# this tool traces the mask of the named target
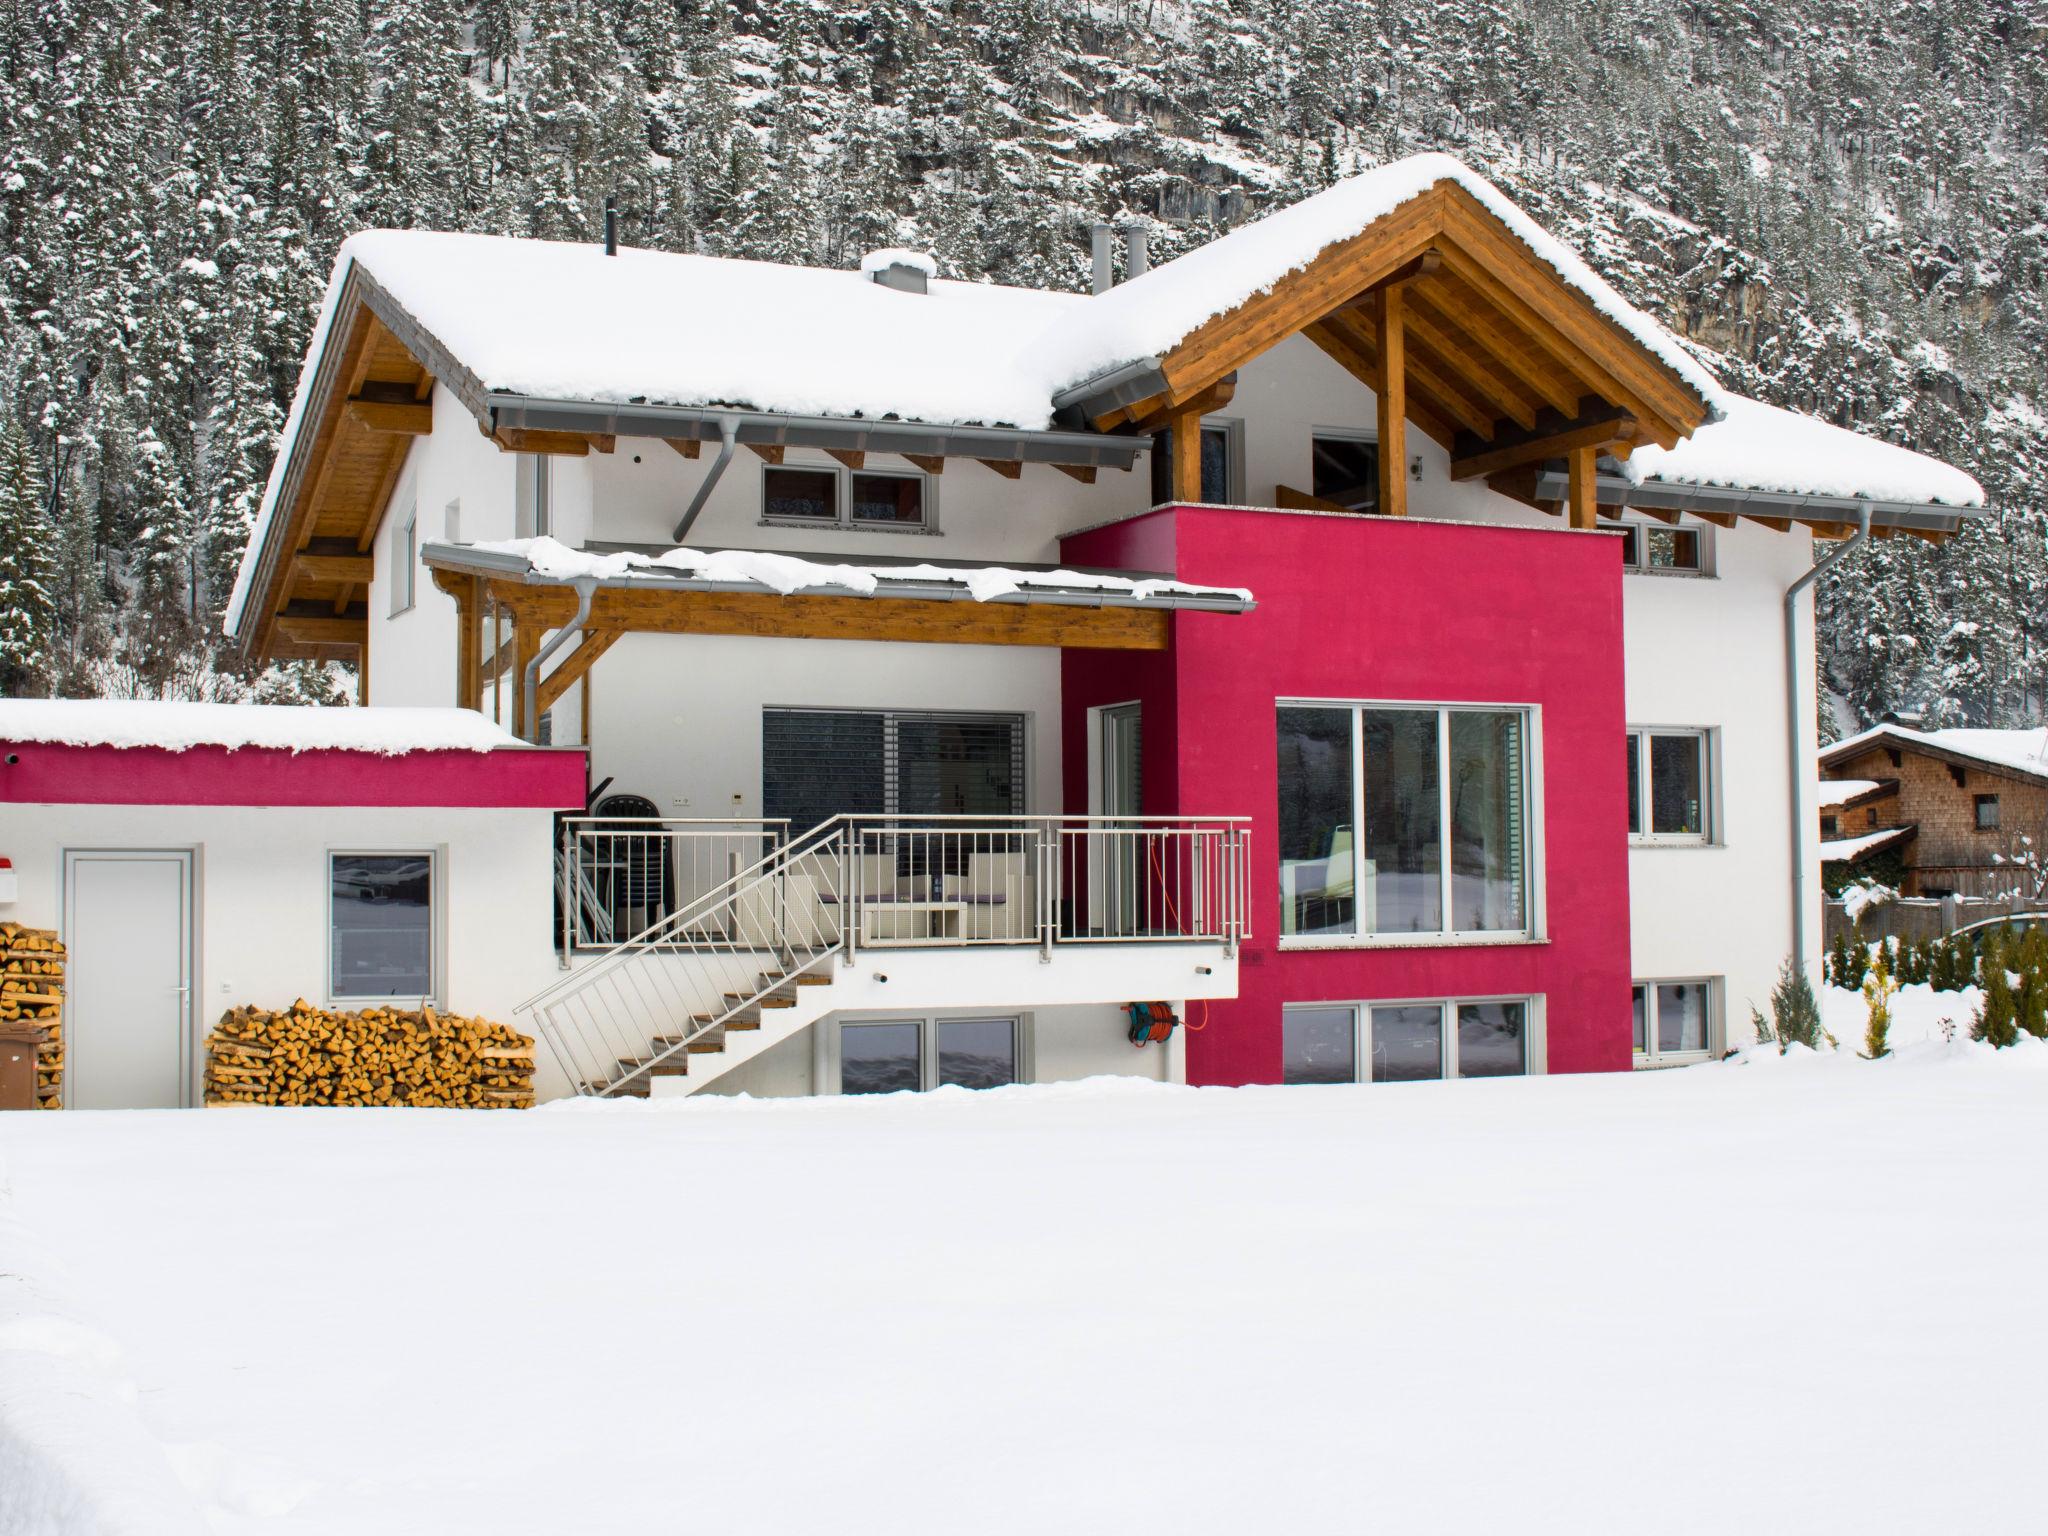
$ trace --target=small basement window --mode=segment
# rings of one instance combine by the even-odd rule
[[[435,938],[436,857],[429,851],[330,854],[330,996],[336,1000],[375,999],[430,999],[436,995]]]
[[[1523,1075],[1530,1070],[1530,1033],[1534,999],[1510,998],[1285,1006],[1282,1016],[1282,1083],[1289,1084],[1368,1082],[1376,1083]]]
[[[1637,982],[1632,988],[1633,1052],[1637,1066],[1671,1065],[1704,1060],[1711,1054],[1713,1031],[1712,1002],[1715,983],[1710,979]]]
[[[1999,796],[1995,794],[1979,794],[1974,797],[1975,828],[1981,831],[1996,830],[2000,827],[2000,813]]]
[[[843,1023],[840,1028],[840,1093],[847,1095],[927,1091],[941,1087],[980,1089],[1007,1086],[1023,1080],[1020,1068],[1020,1020],[1012,1017],[950,1019],[917,1018]]]

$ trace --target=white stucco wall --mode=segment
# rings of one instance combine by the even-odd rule
[[[62,928],[64,855],[67,850],[193,850],[196,957],[191,1023],[192,1102],[199,1102],[200,1040],[225,1009],[242,1003],[278,1008],[298,998],[329,1003],[328,853],[338,851],[432,851],[437,855],[439,1007],[519,1025],[512,1008],[558,976],[552,947],[551,812],[545,810],[432,808],[11,805],[6,808],[3,849],[18,871],[19,897],[0,916],[30,925]]]

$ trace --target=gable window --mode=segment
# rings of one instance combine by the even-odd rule
[[[1715,983],[1710,979],[1639,981],[1632,986],[1633,1052],[1637,1066],[1671,1065],[1706,1060],[1711,1053],[1713,1032],[1712,1002]]]
[[[436,858],[431,851],[330,853],[329,857],[330,996],[336,1000],[385,998],[426,999],[436,995],[435,936]]]
[[[1284,705],[1277,710],[1282,937],[1442,938],[1524,936],[1532,929],[1530,892],[1529,711],[1451,706]]]
[[[1025,808],[1025,733],[1022,715],[770,708],[763,711],[763,815],[790,818],[793,832],[801,832],[837,814],[965,815],[998,817],[1022,815]]]
[[[1378,511],[1378,471],[1379,451],[1377,442],[1369,436],[1317,433],[1311,439],[1312,467],[1312,493],[1318,498],[1363,513]]]
[[[534,538],[549,536],[552,531],[552,461],[547,455],[525,454],[519,456],[515,474],[515,537]]]
[[[1020,1082],[1020,1021],[1013,1017],[954,1019],[919,1018],[845,1022],[840,1025],[840,1093],[847,1095],[927,1091],[944,1086],[981,1090]]]
[[[1242,424],[1235,421],[1205,422],[1202,428],[1200,501],[1207,504],[1230,505],[1242,502]],[[1154,433],[1150,458],[1151,495],[1154,506],[1174,501],[1171,482],[1171,431]]]
[[[391,615],[395,616],[411,609],[416,603],[416,580],[418,564],[417,503],[408,507],[404,519],[393,527],[390,540]]]
[[[1523,1075],[1530,1070],[1531,999],[1515,998],[1286,1006],[1282,1016],[1282,1082],[1288,1084],[1365,1082],[1380,1083]]]
[[[1995,794],[1978,794],[1973,799],[1975,824],[1976,829],[1981,831],[1996,830],[2000,827],[2000,814],[1999,797]]]
[[[850,471],[841,467],[784,466],[763,466],[763,522],[815,526],[924,531],[928,526],[929,481],[924,475],[908,472]]]
[[[1627,734],[1629,836],[1642,840],[1701,844],[1709,841],[1710,766],[1709,731],[1702,729],[1634,729]]]
[[[1637,573],[1669,575],[1700,575],[1709,572],[1706,530],[1690,526],[1676,526],[1632,521],[1604,520],[1598,526],[1619,535],[1624,569]]]

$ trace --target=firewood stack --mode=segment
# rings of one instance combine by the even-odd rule
[[[60,1109],[64,1057],[61,1013],[64,995],[65,948],[54,931],[28,928],[11,922],[0,922],[0,1023],[26,1021],[44,1029],[46,1037],[37,1054],[37,1098],[40,1108]]]
[[[371,1007],[350,1013],[320,1009],[301,999],[278,1013],[240,1006],[227,1012],[207,1040],[206,1097],[207,1104],[326,1105],[398,1105],[424,1107],[529,1108],[533,1102],[533,1040],[499,1023],[422,1009]]]

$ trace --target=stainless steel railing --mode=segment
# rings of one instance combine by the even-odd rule
[[[555,858],[559,948],[565,959],[573,952],[606,949],[700,900],[739,872],[757,864],[788,841],[787,819],[684,819],[580,816],[561,819]]]

